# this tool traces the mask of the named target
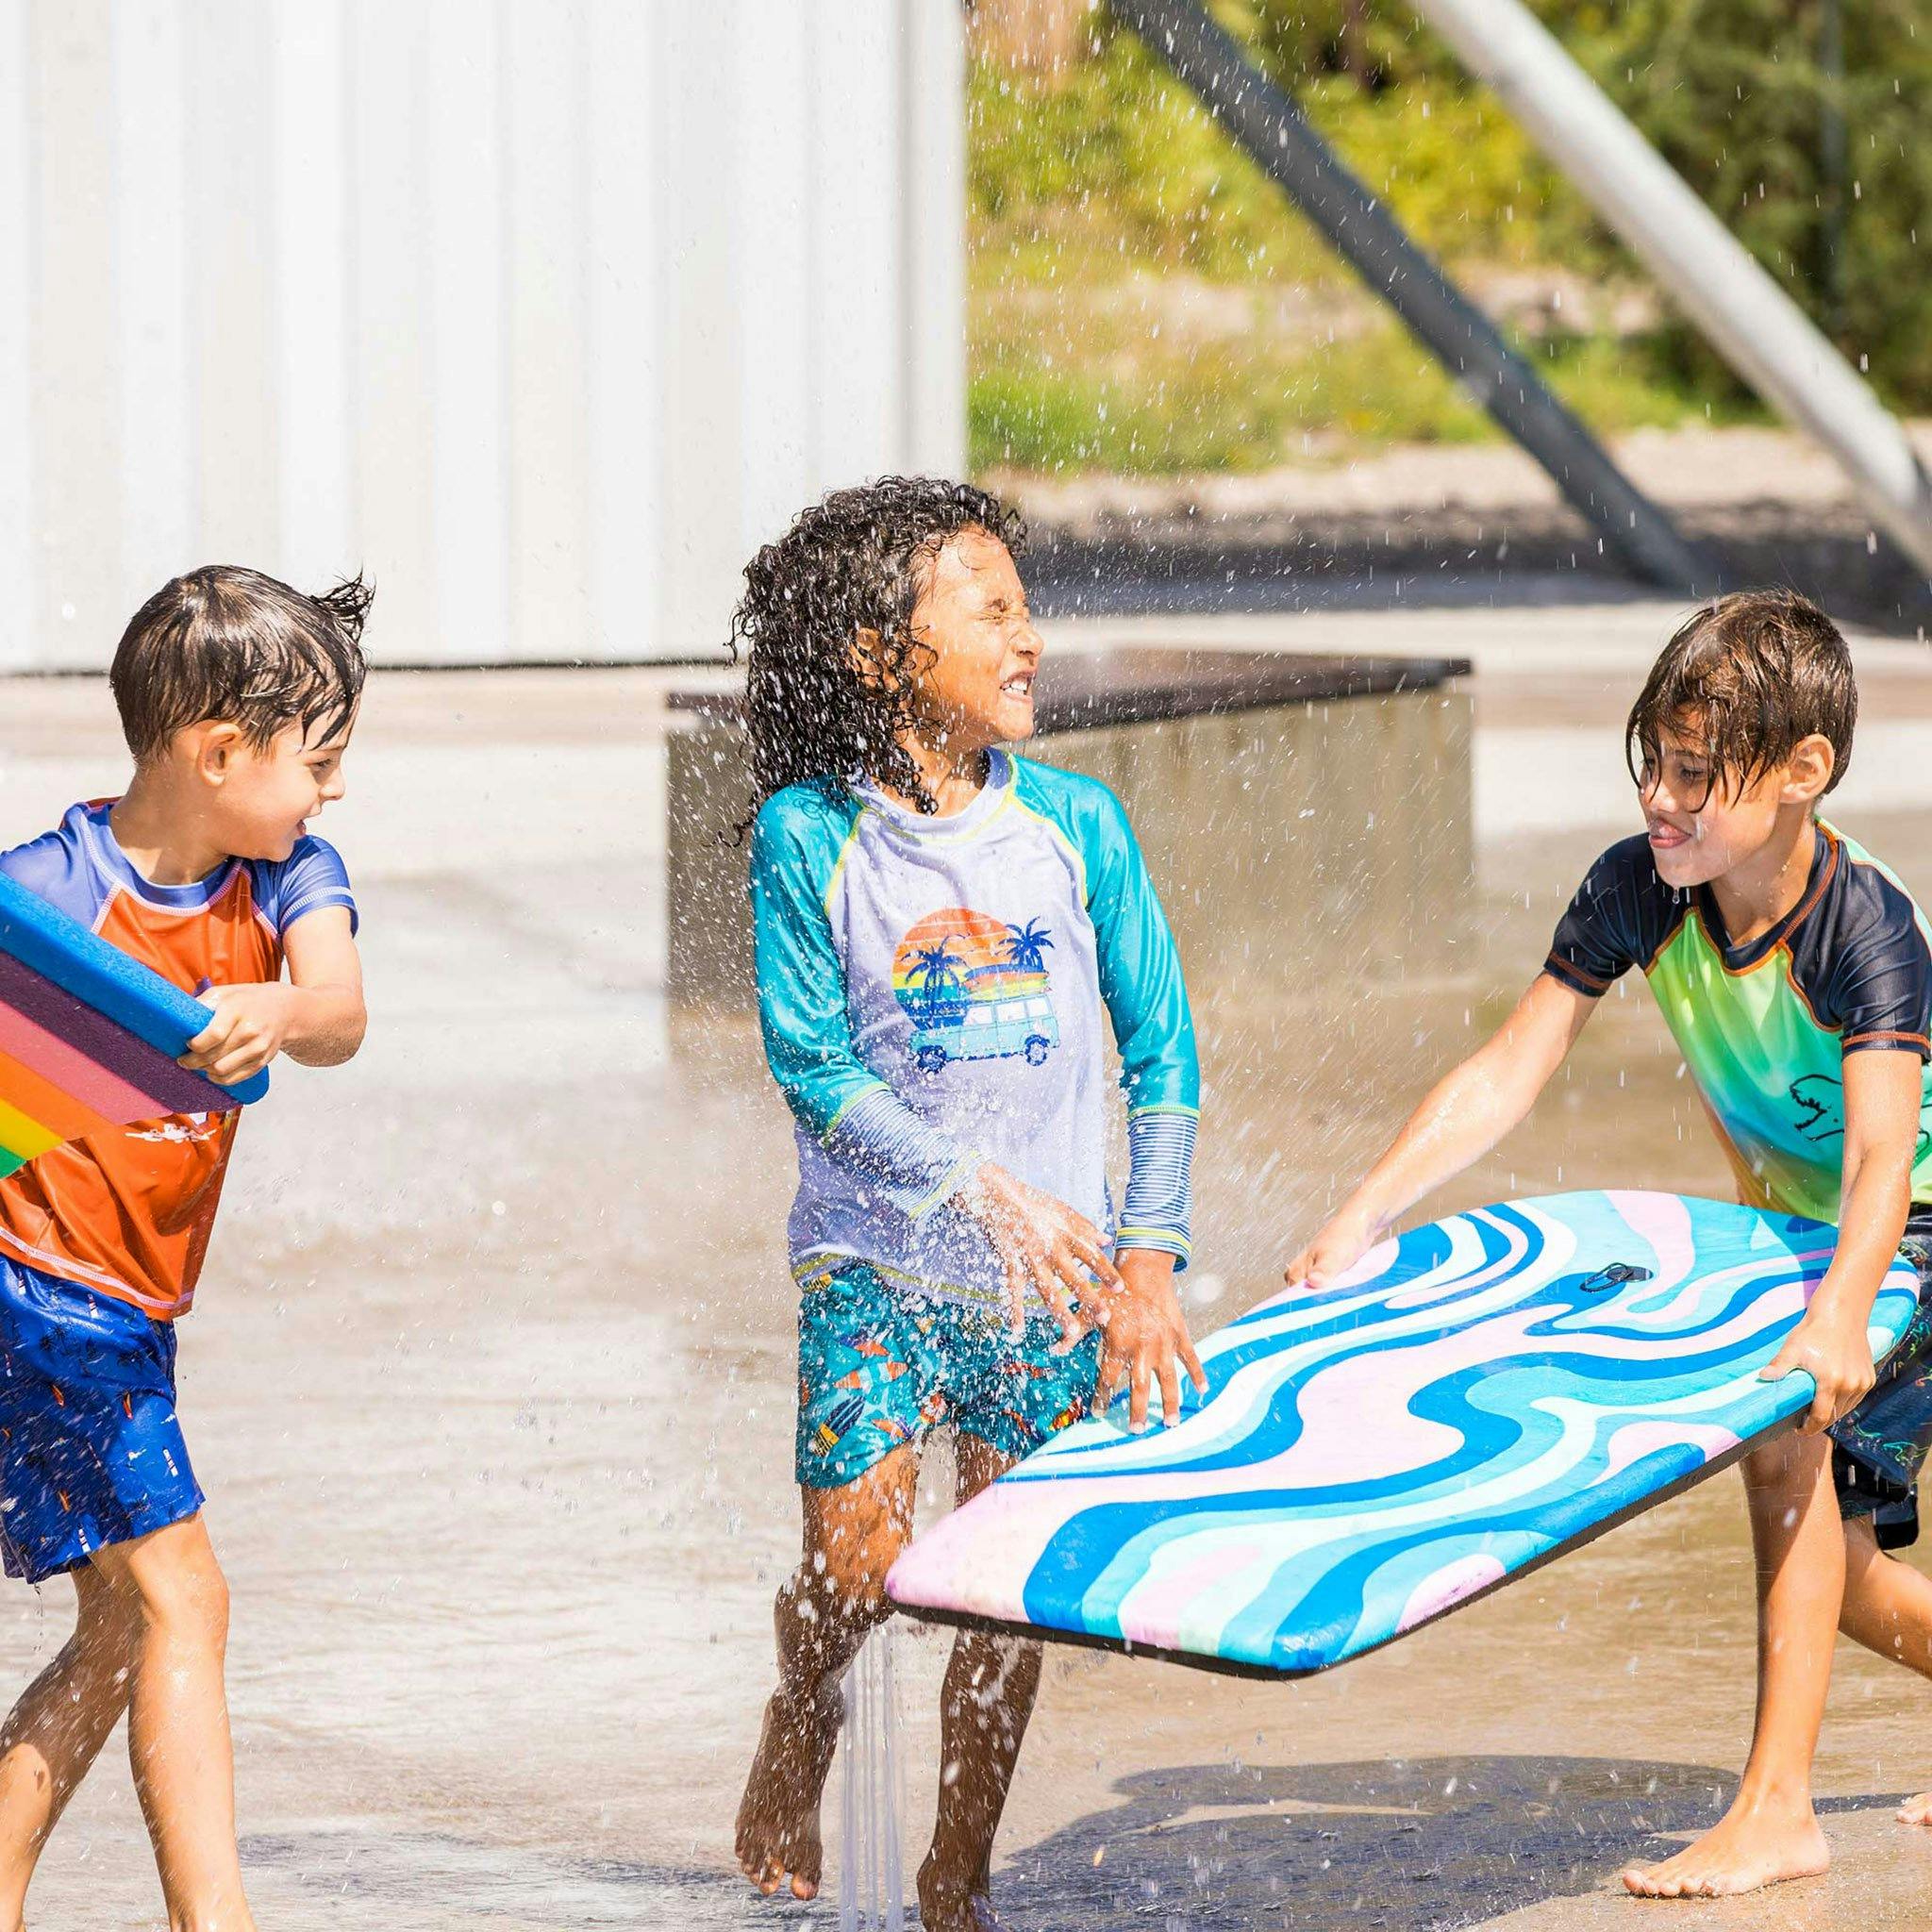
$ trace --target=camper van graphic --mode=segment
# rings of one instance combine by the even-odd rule
[[[1050,931],[1035,919],[1016,925],[967,908],[955,907],[925,915],[908,931],[894,951],[893,984],[896,999],[912,1023],[909,1051],[920,1069],[934,1074],[952,1061],[1023,1056],[1030,1065],[1041,1065],[1060,1041],[1044,958],[1053,946]]]

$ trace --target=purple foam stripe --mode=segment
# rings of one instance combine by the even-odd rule
[[[8,954],[0,951],[0,999],[156,1101],[155,1115],[226,1111],[240,1105],[235,1096],[195,1073],[192,1073]]]

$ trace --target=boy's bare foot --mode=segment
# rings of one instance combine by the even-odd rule
[[[1900,1807],[1895,1816],[1903,1824],[1921,1826],[1932,1826],[1932,1790],[1908,1798]]]
[[[819,1821],[821,1798],[836,1743],[842,1712],[841,1696],[835,1688],[813,1707],[808,1699],[793,1700],[781,1689],[767,1705],[760,1739],[736,1821],[736,1851],[742,1872],[768,1897],[784,1890],[800,1900],[815,1897],[821,1881],[823,1857]]]
[[[1746,1808],[1733,1807],[1717,1826],[1679,1853],[1655,1866],[1627,1868],[1621,1875],[1625,1888],[1636,1896],[1662,1898],[1713,1897],[1746,1892],[1784,1881],[1822,1874],[1829,1865],[1829,1849],[1808,1803],[1784,1809],[1756,1804]]]

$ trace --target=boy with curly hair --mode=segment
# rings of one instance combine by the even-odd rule
[[[175,1322],[192,1303],[240,1116],[229,1110],[153,1119],[54,1148],[0,1181],[0,1551],[8,1574],[34,1582],[71,1574],[78,1600],[75,1633],[0,1726],[0,1929],[20,1932],[25,1896],[42,1843],[125,1712],[130,1758],[174,1932],[251,1932],[235,1839],[232,1752],[223,1681],[228,1600],[175,1406]],[[341,861],[308,824],[343,791],[341,768],[364,678],[358,641],[370,595],[358,580],[311,598],[255,571],[213,566],[173,580],[139,609],[118,645],[109,679],[135,769],[121,797],[75,805],[55,830],[0,855],[0,871],[215,1009],[180,1063],[224,1084],[243,1081],[282,1052],[308,1065],[336,1065],[357,1052],[365,1025],[353,898]]]
[[[747,710],[756,811],[750,863],[761,1019],[769,1062],[796,1119],[800,1181],[789,1238],[800,1296],[796,1467],[805,1522],[802,1561],[776,1599],[779,1675],[738,1819],[738,1857],[759,1890],[811,1897],[820,1882],[819,1803],[840,1725],[839,1682],[869,1628],[888,1615],[884,1579],[909,1534],[921,1444],[941,1420],[955,1427],[962,1502],[1054,1431],[1126,1387],[1138,1428],[1158,1382],[1167,1421],[1178,1416],[1180,1371],[1203,1382],[1172,1281],[1187,1258],[1199,1072],[1177,950],[1120,802],[1097,781],[1025,761],[1002,749],[1034,731],[1033,682],[1043,652],[1013,559],[1019,521],[991,496],[956,482],[890,478],[827,497],[751,562],[734,635],[750,643]],[[957,1640],[943,1687],[939,1815],[918,1888],[926,1932],[984,1932],[995,1924],[989,1895],[991,1845],[1039,1681],[1039,1644],[969,1632]],[[1110,1021],[1128,1097],[1129,1176],[1117,1216],[1105,1172],[1106,1031]]]

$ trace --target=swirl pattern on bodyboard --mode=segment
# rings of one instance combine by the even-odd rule
[[[1209,1395],[1186,1398],[1178,1424],[1137,1438],[1124,1428],[1124,1407],[1070,1428],[916,1541],[891,1573],[889,1593],[903,1607],[1163,1653],[1220,1667],[1304,1675],[1364,1653],[1584,1541],[1727,1462],[1746,1444],[1809,1406],[1809,1375],[1758,1380],[1831,1261],[1837,1231],[1817,1223],[1691,1197],[1634,1191],[1574,1193],[1491,1206],[1414,1229],[1380,1246],[1323,1292],[1283,1291],[1200,1345]],[[1918,1277],[1902,1258],[1886,1276],[1871,1320],[1874,1358],[1892,1350],[1917,1312]]]

